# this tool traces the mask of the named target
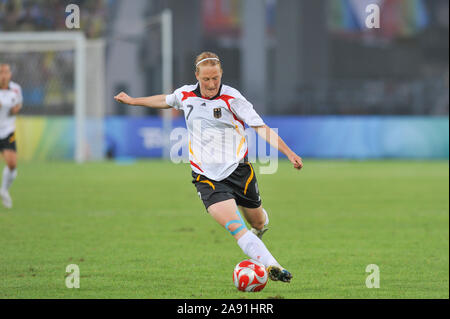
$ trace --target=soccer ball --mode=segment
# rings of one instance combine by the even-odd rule
[[[268,280],[268,275],[264,265],[254,260],[250,259],[242,261],[236,265],[233,274],[233,280],[236,287],[239,291],[254,292],[261,291],[265,286]]]

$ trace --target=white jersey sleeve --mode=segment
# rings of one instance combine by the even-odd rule
[[[182,102],[183,96],[183,92],[189,91],[191,89],[189,85],[186,85],[182,87],[175,90],[172,94],[168,94],[166,97],[166,104],[178,110],[182,110],[183,108]]]
[[[265,125],[265,124],[261,117],[257,113],[254,109],[252,104],[247,100],[239,92],[235,91],[235,98],[230,101],[230,106],[232,110],[237,116],[237,117],[243,121],[249,126],[261,126]]]

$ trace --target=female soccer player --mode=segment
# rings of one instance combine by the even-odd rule
[[[290,282],[292,275],[278,263],[265,246],[261,239],[269,220],[267,213],[262,206],[254,170],[247,157],[247,142],[244,136],[244,121],[273,146],[286,155],[296,169],[300,170],[303,166],[302,159],[291,150],[275,132],[266,125],[247,100],[235,89],[221,83],[222,73],[221,61],[215,53],[204,52],[197,56],[195,63],[195,75],[198,83],[194,85],[186,85],[176,90],[172,94],[133,98],[122,92],[113,98],[122,103],[163,109],[172,107],[178,110],[183,110],[189,134],[189,157],[192,170],[193,182],[206,209],[217,222],[230,232],[246,255],[264,265],[267,269],[270,279],[277,281]],[[252,228],[249,232],[239,211],[238,207]]]
[[[15,134],[15,117],[22,107],[22,94],[21,87],[16,83],[11,80],[11,73],[9,64],[0,63],[0,151],[5,159],[6,165],[3,170],[1,187],[0,190],[0,196],[5,207],[10,209],[12,206],[12,200],[9,193],[9,189],[17,174],[16,166],[17,166],[16,143]]]

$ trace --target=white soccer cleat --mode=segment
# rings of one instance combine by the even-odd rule
[[[12,200],[8,191],[9,190],[2,190],[4,189],[0,190],[0,195],[2,199],[3,204],[5,208],[12,208]]]

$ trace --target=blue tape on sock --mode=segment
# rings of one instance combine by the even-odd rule
[[[243,229],[246,228],[245,223],[239,211],[235,212],[237,213],[240,219],[241,220],[232,220],[228,222],[225,226],[225,227],[230,233],[230,234],[234,236],[236,234]],[[236,223],[242,225],[233,231],[232,231],[227,227],[230,225]]]

